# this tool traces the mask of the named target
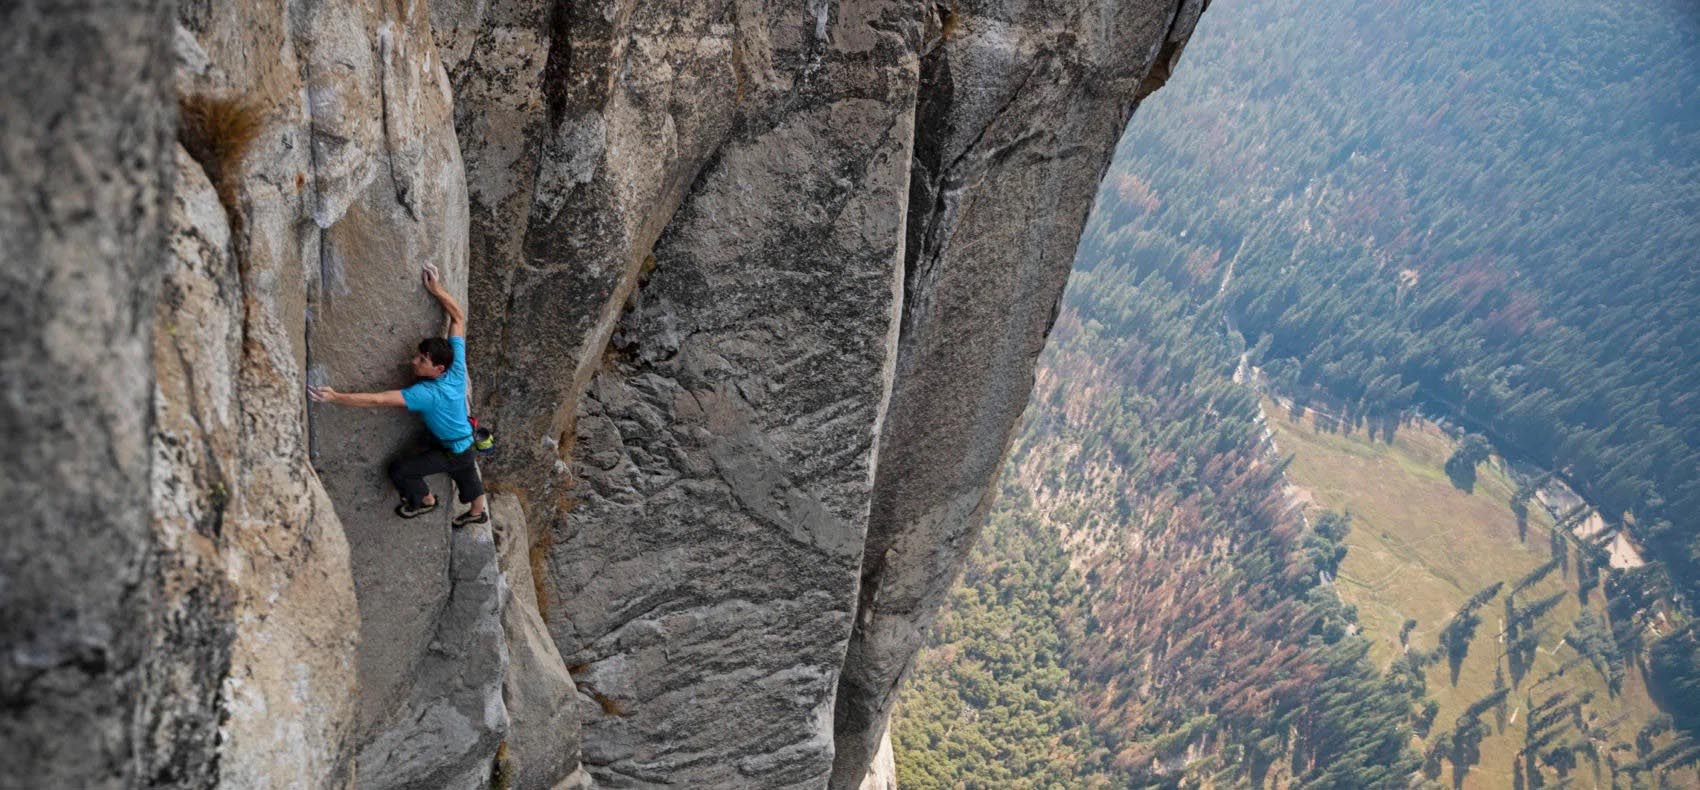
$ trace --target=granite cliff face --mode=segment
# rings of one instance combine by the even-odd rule
[[[26,456],[3,487],[25,516],[0,550],[0,739],[21,761],[4,786],[368,787],[823,787],[891,786],[885,719],[923,632],[976,536],[1098,180],[1132,108],[1165,78],[1205,4],[1200,0],[1042,0],[924,5],[887,0],[715,3],[316,0],[275,6],[129,0],[94,9],[27,0],[0,12],[5,49],[0,216],[7,335],[0,420]],[[470,304],[474,410],[501,435],[491,527],[451,531],[446,510],[414,522],[393,518],[384,462],[417,437],[412,416],[307,404],[308,382],[367,392],[404,386],[411,346],[441,323],[417,276],[427,262]]]

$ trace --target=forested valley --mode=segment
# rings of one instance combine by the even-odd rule
[[[1323,581],[1342,555],[1338,532],[1308,527],[1282,495],[1279,465],[1265,453],[1254,392],[1233,383],[1234,354],[1211,309],[1191,305],[1157,273],[1134,283],[1125,268],[1107,262],[1077,275],[1071,301],[1056,327],[997,510],[966,577],[934,632],[935,648],[924,655],[893,727],[901,787],[1125,787],[1179,773],[1231,783],[1274,781],[1340,788],[1395,785],[1418,768],[1406,721],[1418,714],[1417,690],[1402,676],[1383,676],[1366,662],[1367,643],[1355,634],[1354,617]]]
[[[1700,252],[1700,15],[1691,4],[1656,0],[1606,5],[1584,2],[1272,2],[1229,3],[1211,20],[1236,29],[1221,51],[1194,51],[1189,82],[1129,131],[1130,162],[1111,177],[1131,203],[1081,257],[1128,256],[1136,272],[1164,266],[1198,296],[1210,295],[1233,265],[1226,305],[1278,386],[1296,393],[1315,385],[1369,415],[1426,403],[1479,427],[1504,449],[1553,467],[1610,514],[1625,515],[1688,592],[1700,589]],[[1281,50],[1309,40],[1330,41],[1329,57],[1302,57]],[[1261,79],[1256,69],[1272,61],[1293,64]]]
[[[1493,2],[1222,0],[1213,3],[1171,84],[1141,107],[1106,178],[987,533],[911,680],[892,728],[902,787],[1113,787],[1188,784],[1345,787],[1470,784],[1484,733],[1504,733],[1509,708],[1524,716],[1516,786],[1681,787],[1700,780],[1700,635],[1692,615],[1700,584],[1700,9],[1678,0]],[[1468,469],[1495,453],[1539,473],[1519,478],[1514,510],[1542,474],[1566,482],[1645,551],[1647,566],[1614,569],[1584,540],[1574,560],[1556,536],[1553,563],[1585,604],[1597,584],[1607,604],[1556,630],[1535,624],[1559,599],[1512,588],[1541,581],[1535,574],[1471,596],[1439,629],[1441,644],[1378,663],[1332,581],[1346,553],[1350,514],[1305,514],[1294,505],[1252,387],[1234,381],[1242,353],[1277,394],[1340,412],[1346,423],[1396,425],[1421,413],[1469,430]],[[1475,639],[1506,644],[1500,663],[1516,673],[1519,651],[1560,648],[1609,677],[1634,664],[1667,715],[1628,731],[1582,713],[1584,693],[1518,677],[1438,722],[1426,685],[1446,681],[1448,652]]]

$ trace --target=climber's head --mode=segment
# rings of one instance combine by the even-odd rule
[[[412,357],[411,364],[414,373],[419,377],[433,379],[441,377],[454,362],[454,349],[446,339],[439,337],[429,337],[419,343],[417,353]]]

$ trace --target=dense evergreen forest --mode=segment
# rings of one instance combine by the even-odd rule
[[[1266,451],[1254,393],[1231,382],[1235,356],[1212,307],[1192,305],[1156,274],[1136,284],[1119,265],[1082,273],[1052,338],[999,505],[964,583],[944,613],[893,725],[901,787],[1118,787],[1167,784],[1182,775],[1228,784],[1284,778],[1319,787],[1399,787],[1418,767],[1406,723],[1420,714],[1419,691],[1397,672],[1384,677],[1365,662],[1367,644],[1326,580],[1343,555],[1340,530],[1308,527],[1282,494],[1279,466]]]
[[[1652,601],[1700,597],[1700,38],[1700,8],[1678,0],[1490,2],[1216,0],[1169,87],[1141,107],[1101,191],[986,538],[933,636],[892,722],[901,787],[1100,787],[1264,784],[1327,787],[1405,787],[1451,763],[1454,784],[1467,775],[1481,730],[1505,712],[1506,689],[1472,704],[1457,721],[1437,722],[1423,687],[1426,668],[1450,661],[1444,646],[1377,670],[1330,580],[1345,553],[1346,517],[1302,518],[1289,504],[1250,389],[1232,381],[1241,337],[1281,392],[1345,405],[1355,417],[1388,418],[1420,406],[1484,433],[1498,451],[1551,469],[1632,530],[1661,567],[1608,577],[1612,623],[1578,622],[1576,644],[1644,662],[1681,726],[1700,710],[1700,631],[1680,617],[1641,634]],[[1607,786],[1667,787],[1700,759],[1694,739],[1640,733],[1633,763],[1611,766]],[[1555,747],[1557,711],[1576,710],[1557,694],[1540,704],[1542,741],[1528,743],[1520,786],[1564,784],[1587,739]],[[1409,744],[1434,729],[1424,755]]]
[[[1081,577],[1071,567],[1058,532],[1018,507],[1000,509],[991,521],[949,606],[934,627],[932,643],[943,647],[924,652],[903,699],[900,725],[893,729],[894,748],[903,753],[900,787],[956,787],[963,783],[989,787],[1067,788],[1106,788],[1114,786],[1101,766],[1106,752],[1083,717],[1082,674],[1071,669],[1074,647],[1080,643],[1078,608],[1085,593]],[[1005,496],[1021,498],[1019,489],[1004,491]]]
[[[1590,1],[1241,0],[1215,4],[1175,83],[1148,103],[1131,127],[1093,226],[1078,261],[1122,260],[1137,277],[1160,270],[1197,299],[1212,298],[1226,280],[1225,307],[1277,388],[1301,399],[1316,391],[1366,417],[1388,416],[1418,405],[1486,433],[1500,451],[1555,471],[1642,542],[1667,574],[1634,583],[1700,601],[1700,6],[1677,0]],[[1680,625],[1650,656],[1668,702],[1700,727],[1700,667],[1693,624]]]

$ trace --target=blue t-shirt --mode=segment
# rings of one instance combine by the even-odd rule
[[[454,353],[454,362],[439,378],[422,380],[401,390],[407,409],[420,414],[430,432],[452,452],[461,453],[471,446],[473,433],[469,420],[466,400],[467,372],[465,361],[465,342],[463,337],[453,336],[448,339]]]

